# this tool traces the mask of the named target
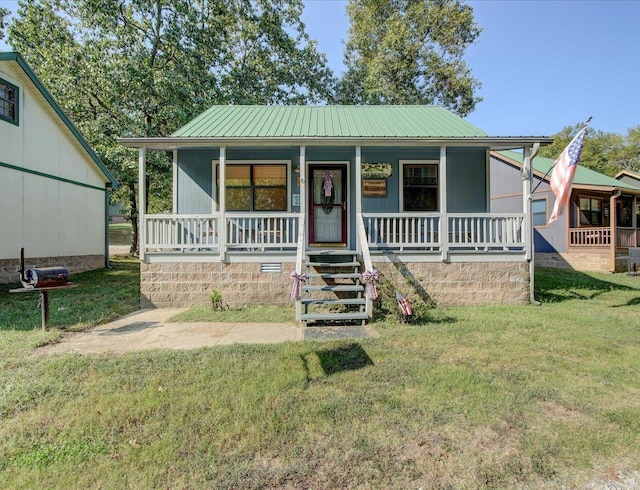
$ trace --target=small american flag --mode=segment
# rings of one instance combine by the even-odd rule
[[[569,201],[573,179],[580,158],[587,126],[586,124],[578,133],[555,161],[553,167],[553,171],[550,181],[550,186],[556,198],[556,200],[549,220],[549,224],[556,221]]]

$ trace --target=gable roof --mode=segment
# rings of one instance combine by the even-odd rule
[[[437,106],[263,106],[217,105],[210,108],[168,137],[125,137],[118,140],[123,146],[163,149],[221,145],[308,144],[369,144],[440,145],[481,146],[495,148],[518,148],[536,143],[544,145],[552,143],[553,139],[548,137],[501,137],[491,136],[448,110]]]
[[[359,138],[374,137],[399,138],[406,137],[483,137],[488,135],[476,127],[445,109],[435,106],[213,106],[171,135],[177,137],[311,137],[326,138],[355,137]]]
[[[634,172],[630,170],[624,169],[617,173],[614,177],[617,180],[623,177],[629,177],[640,182],[640,174],[636,172]]]
[[[573,185],[578,187],[583,186],[588,186],[605,187],[608,189],[619,189],[640,192],[639,188],[580,165],[578,165],[574,176]],[[548,183],[550,179],[551,172],[555,159],[536,156],[532,162],[533,170],[536,176]],[[518,152],[510,151],[500,151],[498,152],[491,152],[492,156],[514,163],[521,167],[523,164],[523,154]]]
[[[57,116],[87,154],[89,158],[93,161],[109,182],[110,186],[115,189],[119,187],[115,178],[109,171],[81,134],[69,119],[61,108],[46,89],[26,62],[17,52],[0,52],[0,61],[10,62],[13,68],[18,68],[24,74],[50,107],[55,115]]]

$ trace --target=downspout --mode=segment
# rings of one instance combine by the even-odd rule
[[[105,238],[104,242],[105,248],[105,268],[110,268],[110,264],[109,247],[110,244],[109,239],[109,208],[110,194],[111,188],[108,182],[105,186]]]

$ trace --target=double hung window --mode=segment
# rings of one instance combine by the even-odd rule
[[[533,226],[547,226],[547,200],[545,199],[532,200],[532,218]]]
[[[580,197],[579,200],[580,226],[608,226],[608,220],[603,211],[603,206],[602,199],[591,197]]]
[[[287,211],[287,164],[227,164],[225,168],[226,207],[227,211]],[[219,196],[219,166],[217,166],[217,192]]]
[[[404,163],[402,166],[402,206],[404,211],[438,211],[439,207],[438,174],[438,163]]]
[[[18,125],[18,87],[0,78],[0,119]]]

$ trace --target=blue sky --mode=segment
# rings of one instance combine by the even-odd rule
[[[482,84],[479,94],[483,99],[468,117],[468,121],[494,136],[550,135],[593,116],[592,128],[626,135],[628,128],[640,126],[640,1],[590,0],[477,0],[471,2],[477,22],[483,29],[476,44],[468,49],[466,59],[474,75]],[[344,13],[346,0],[306,0],[306,10],[303,17],[310,35],[318,40],[319,48],[327,54],[330,65],[337,74],[342,70],[342,55],[349,25]]]
[[[477,43],[468,49],[466,59],[474,75],[483,84],[478,94],[484,99],[468,117],[468,121],[494,136],[552,135],[566,126],[576,124],[593,115],[592,128],[626,135],[626,129],[640,125],[640,30],[637,26],[640,15],[640,0],[471,0],[476,20],[483,30]],[[349,25],[345,12],[346,0],[305,0],[304,22],[311,37],[317,40],[319,49],[326,53],[330,65],[336,74],[342,73],[343,51]],[[16,1],[0,0],[0,5],[15,11]]]

